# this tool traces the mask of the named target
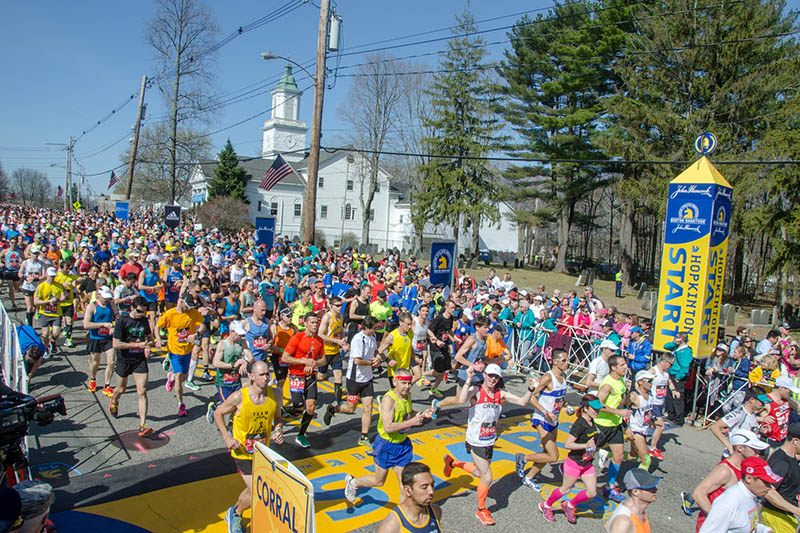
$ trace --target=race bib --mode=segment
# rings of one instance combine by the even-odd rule
[[[97,334],[100,336],[108,336],[110,335],[110,331],[109,328],[105,327],[101,327],[97,329]]]
[[[664,398],[666,397],[667,391],[667,386],[665,385],[660,385],[655,388],[655,397],[659,399]]]
[[[560,398],[555,400],[553,405],[552,412],[554,415],[558,415],[563,407],[565,402],[563,398]]]
[[[496,436],[496,422],[486,422],[481,424],[479,431],[479,438],[482,440],[493,440]]]
[[[258,336],[260,337],[254,337],[253,341],[253,345],[255,349],[262,350],[267,346],[268,342],[266,338],[262,336]]]
[[[265,435],[261,434],[249,436],[245,440],[244,446],[247,453],[252,454],[254,453],[255,445],[256,442],[264,442]]]
[[[149,289],[145,289],[145,292],[149,294],[156,294],[158,291],[158,289],[154,288],[147,288]]]
[[[424,341],[420,341],[415,344],[415,349],[417,352],[421,352],[424,351],[426,344],[426,342]]]
[[[292,375],[290,378],[289,389],[290,387],[290,392],[303,393],[305,389],[305,378],[302,376],[296,376]]]
[[[188,341],[189,334],[189,330],[186,328],[182,329],[180,329],[176,331],[176,335],[177,339],[178,342],[183,343]]]
[[[649,425],[652,421],[652,411],[646,411],[643,415],[643,421],[644,425]]]
[[[228,385],[237,383],[239,380],[239,376],[237,372],[234,371],[230,372],[226,372],[222,374],[222,380],[224,384]]]
[[[49,304],[45,304],[43,309],[44,313],[49,313],[53,314],[57,312],[56,311],[57,305],[52,303],[47,303]]]
[[[588,462],[586,463],[593,461],[594,456],[596,451],[596,446],[591,446],[593,447],[586,448],[582,454],[582,458],[583,462]]]

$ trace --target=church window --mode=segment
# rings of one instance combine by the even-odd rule
[[[271,216],[277,216],[278,214],[278,203],[274,201],[272,201],[270,206],[270,210]]]
[[[348,191],[352,191],[354,187],[354,183],[353,180],[347,180],[346,185],[346,190]]]
[[[294,217],[300,217],[301,215],[301,210],[302,208],[301,203],[298,202],[294,204]]]

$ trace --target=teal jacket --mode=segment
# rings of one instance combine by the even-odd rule
[[[678,381],[685,379],[688,374],[690,365],[693,358],[692,348],[688,346],[678,347],[677,343],[671,342],[664,345],[665,350],[670,351],[675,358],[673,365],[669,368],[668,373]]]

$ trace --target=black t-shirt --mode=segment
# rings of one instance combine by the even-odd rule
[[[452,315],[448,318],[444,317],[443,313],[439,313],[432,321],[429,328],[437,339],[444,341],[446,344],[450,344],[451,340],[451,334],[453,330],[453,324],[455,319]]]
[[[122,315],[116,320],[113,335],[114,338],[126,343],[143,342],[149,338],[151,333],[150,326],[147,317],[143,317],[135,319],[127,315]],[[136,359],[144,357],[144,350],[140,349],[134,350],[123,349],[118,351],[121,357]]]
[[[569,434],[574,436],[576,444],[584,444],[593,438],[597,439],[599,431],[594,422],[589,423],[582,417],[578,417],[570,429]],[[586,466],[592,463],[594,456],[595,450],[570,450],[568,456],[580,466]]]
[[[790,504],[797,505],[798,501],[797,497],[800,492],[800,463],[794,458],[788,456],[782,449],[778,449],[768,458],[768,464],[775,473],[783,478],[781,482],[775,485],[777,492]],[[774,511],[780,511],[766,500],[764,500],[762,505]]]
[[[79,283],[78,288],[81,294],[87,294],[96,291],[96,279],[86,278]]]

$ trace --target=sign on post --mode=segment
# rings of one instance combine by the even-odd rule
[[[165,225],[172,229],[179,227],[181,219],[181,206],[165,206]]]
[[[275,222],[275,217],[256,217],[255,222],[255,240],[257,245],[264,244],[268,250],[274,245]]]
[[[726,260],[732,197],[732,187],[706,157],[703,157],[670,182],[666,219],[654,342],[654,349],[663,350],[666,343],[671,342],[677,333],[687,333],[694,356],[700,359],[709,356],[716,347]]]
[[[441,242],[432,242],[431,249],[430,282],[431,286],[439,285],[450,286],[453,274],[455,251],[455,241],[443,241]]]
[[[121,220],[127,220],[129,216],[129,204],[125,202],[116,202],[115,217]]]
[[[251,531],[256,532],[295,533],[315,533],[314,491],[312,483],[291,463],[279,454],[258,441],[255,445],[252,479],[252,516]]]

